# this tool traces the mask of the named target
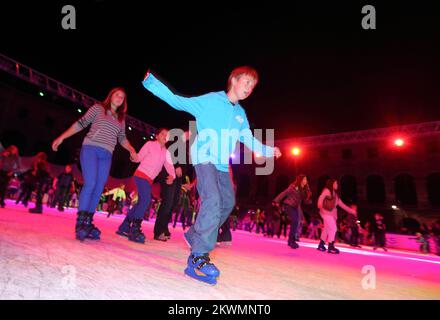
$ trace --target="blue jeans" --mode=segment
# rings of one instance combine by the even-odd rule
[[[150,203],[151,199],[151,184],[145,179],[135,176],[134,179],[137,187],[138,195],[138,202],[128,211],[127,217],[131,219],[144,219],[145,212]]]
[[[98,204],[108,178],[110,170],[112,158],[112,153],[105,149],[100,147],[88,145],[83,145],[81,149],[80,159],[84,184],[79,197],[79,206],[78,211],[94,212]]]
[[[195,165],[195,169],[197,176],[197,188],[201,201],[200,209],[195,223],[188,231],[186,235],[191,245],[191,249],[192,253],[208,253],[213,250],[216,244],[219,229],[229,216],[235,204],[235,196],[233,187],[229,173],[227,172],[218,171],[212,163]]]
[[[287,205],[286,206],[286,212],[289,216],[291,220],[291,223],[289,235],[289,243],[292,241],[296,241],[296,239],[299,239],[298,230],[298,226],[300,223],[299,218],[300,220],[300,209]]]

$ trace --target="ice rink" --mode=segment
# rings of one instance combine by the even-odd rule
[[[440,299],[440,257],[393,250],[388,252],[374,251],[370,248],[355,249],[339,244],[341,254],[333,255],[316,251],[316,242],[309,240],[302,241],[298,250],[289,249],[284,239],[272,239],[242,231],[234,231],[232,247],[217,247],[211,255],[213,261],[221,271],[217,286],[210,286],[187,277],[183,273],[189,251],[182,238],[183,232],[179,225],[175,230],[170,226],[172,237],[168,242],[154,241],[152,235],[153,223],[144,221],[143,230],[147,237],[146,244],[134,243],[114,234],[123,217],[118,215],[108,218],[103,214],[96,214],[95,223],[102,231],[101,240],[79,242],[74,238],[75,210],[69,209],[64,213],[45,208],[44,214],[29,214],[23,206],[7,202],[6,209],[0,209],[0,299],[182,299],[186,300],[215,299],[259,300],[286,299]]]

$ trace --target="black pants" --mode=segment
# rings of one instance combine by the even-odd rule
[[[161,186],[161,197],[162,201],[159,209],[157,213],[154,229],[154,237],[159,237],[163,233],[166,235],[169,235],[168,224],[171,220],[172,216],[172,208],[173,208],[176,185],[175,183],[169,185],[162,181]]]
[[[351,230],[350,245],[354,246],[358,246],[359,242],[359,233],[358,226],[356,225],[352,226],[351,225]]]
[[[42,209],[42,200],[44,193],[46,185],[45,181],[42,179],[36,183],[36,199],[35,208],[38,209]]]
[[[31,197],[33,189],[34,189],[34,185],[30,184],[23,184],[21,187],[21,191],[16,201],[16,205],[17,204],[21,201],[26,207]]]
[[[58,186],[55,191],[54,198],[52,203],[52,207],[55,207],[57,204],[59,208],[60,208],[64,207],[66,203],[68,192],[68,187],[66,186]]]
[[[228,242],[232,241],[232,236],[230,228],[230,218],[227,218],[220,228],[219,230],[219,234],[217,238],[217,242]]]
[[[386,242],[385,233],[384,231],[376,231],[374,234],[375,242],[375,246],[378,247],[384,247],[386,246]]]
[[[7,189],[10,179],[10,177],[6,171],[2,170],[0,170],[0,204],[4,206],[4,202]]]
[[[281,220],[279,229],[277,233],[278,239],[280,236],[282,232],[284,235],[285,238],[287,234],[287,223],[286,221],[282,221]]]

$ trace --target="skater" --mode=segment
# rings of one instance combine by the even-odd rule
[[[3,208],[5,207],[5,197],[9,182],[13,176],[14,172],[18,171],[20,168],[20,163],[18,149],[16,146],[12,145],[5,150],[0,154],[0,207]]]
[[[126,200],[125,185],[123,184],[111,190],[104,194],[106,196],[112,196],[110,204],[108,209],[108,213],[107,218],[109,218],[116,211],[117,211],[122,214],[122,210],[123,204]]]
[[[278,205],[279,221],[279,227],[277,230],[277,238],[281,238],[280,237],[282,233],[285,239],[287,236],[287,230],[288,222],[288,217],[283,205],[279,206]]]
[[[112,159],[112,155],[117,141],[129,152],[131,161],[136,162],[136,152],[126,137],[125,130],[125,117],[127,110],[127,105],[126,94],[123,88],[116,88],[111,90],[105,100],[100,104],[96,104],[91,107],[82,118],[77,121],[54,141],[51,147],[55,152],[65,139],[77,133],[91,125],[91,127],[83,142],[80,155],[80,158],[84,183],[79,198],[79,203],[77,220],[75,228],[76,238],[81,241],[87,238],[99,240],[101,231],[93,224],[93,217],[109,174]]]
[[[146,211],[150,204],[151,198],[151,190],[154,180],[164,166],[168,175],[166,183],[170,186],[175,178],[175,173],[170,154],[165,145],[169,138],[168,129],[162,128],[157,131],[156,137],[156,141],[150,141],[146,142],[139,152],[137,156],[140,163],[134,174],[134,178],[137,188],[138,199],[136,204],[130,209],[126,217],[118,229],[116,233],[120,235],[128,237],[128,240],[139,243],[145,243],[145,236],[140,228]]]
[[[230,225],[230,217],[228,217],[222,225],[221,225],[217,239],[217,245],[219,246],[226,247],[231,246],[232,242],[232,237]]]
[[[279,149],[264,146],[252,136],[244,109],[240,106],[239,101],[247,98],[252,92],[258,81],[258,74],[252,67],[239,67],[232,71],[229,78],[227,92],[222,91],[191,98],[185,98],[174,94],[148,71],[143,81],[143,86],[177,110],[189,112],[196,118],[198,136],[191,148],[191,157],[197,176],[197,187],[201,201],[201,205],[196,222],[184,235],[191,248],[191,253],[187,260],[188,266],[185,270],[186,274],[197,279],[215,285],[220,272],[210,261],[209,252],[213,250],[215,246],[219,228],[228,217],[233,207],[235,198],[231,181],[228,171],[230,155],[235,148],[238,137],[230,137],[226,143],[221,142],[221,131],[234,129],[246,132],[246,137],[240,137],[240,141],[246,144],[251,149],[266,157],[281,156]],[[203,139],[197,139],[205,134],[215,132],[218,141],[216,145],[210,138],[208,143]]]
[[[290,232],[289,233],[288,245],[293,249],[299,248],[297,241],[299,242],[301,226],[301,217],[303,217],[302,210],[301,206],[303,202],[307,203],[311,203],[311,196],[312,194],[308,185],[307,177],[304,175],[298,175],[293,183],[289,185],[289,187],[278,195],[273,201],[278,204],[282,202],[285,208],[285,209],[291,220]]]
[[[353,209],[344,204],[339,197],[337,192],[338,188],[338,182],[334,179],[328,179],[324,188],[318,200],[317,206],[320,211],[320,214],[324,222],[324,227],[321,236],[321,240],[317,249],[320,251],[327,251],[330,253],[338,254],[339,250],[334,246],[335,237],[337,230],[337,206],[354,215],[357,215],[357,212]],[[326,241],[328,241],[328,250],[326,249],[325,244]]]
[[[230,215],[232,227],[233,232],[234,231],[236,231],[237,227],[239,214],[240,210],[240,207],[237,205],[232,211]]]
[[[322,228],[322,223],[320,219],[317,217],[315,216],[311,218],[311,221],[308,228],[308,238],[316,240],[320,238],[320,236]]]
[[[172,216],[172,212],[176,190],[176,183],[175,179],[171,179],[168,172],[164,167],[158,176],[158,180],[160,184],[160,191],[161,203],[157,211],[155,223],[154,228],[154,240],[162,241],[164,242],[170,239],[171,235],[168,226]],[[174,178],[177,176],[175,174]]]
[[[350,246],[357,248],[362,248],[359,244],[359,236],[360,238],[359,229],[359,223],[357,215],[353,215],[349,214],[347,218],[348,222],[348,225],[351,231],[350,236],[350,240],[349,242]],[[357,212],[357,207],[354,203],[352,206],[351,204],[351,208]]]
[[[50,184],[51,178],[48,170],[47,155],[43,152],[39,152],[37,155],[32,167],[32,174],[35,178],[36,198],[36,202],[34,208],[29,209],[29,213],[38,214],[42,214],[42,209],[43,211],[42,204],[43,196],[47,191]]]
[[[58,176],[54,181],[55,189],[53,200],[50,206],[53,208],[58,205],[58,211],[63,212],[66,205],[68,194],[69,196],[69,191],[73,188],[74,178],[72,172],[72,167],[66,164],[65,171]]]
[[[264,229],[266,219],[265,214],[266,213],[259,208],[258,208],[255,213],[255,218],[256,234],[260,234],[260,229],[264,235],[265,232],[265,227]]]
[[[176,175],[175,184],[176,184],[175,188],[172,211],[175,212],[173,227],[174,228],[179,220],[179,216],[184,231],[186,227],[191,225],[192,216],[191,205],[191,190],[195,184],[190,182],[194,174],[190,162],[190,157],[189,153],[191,132],[187,129],[178,139],[178,143],[185,146],[185,157],[183,162],[178,158],[174,159]]]
[[[179,202],[176,208],[175,216],[173,226],[175,228],[180,216],[180,221],[182,225],[182,228],[185,232],[186,226],[191,226],[192,212],[191,201],[190,197],[191,187],[191,183],[187,175],[185,178],[185,184],[181,185],[180,191]],[[176,187],[180,184],[177,183]],[[176,190],[176,194],[178,193]],[[176,174],[177,176],[177,171]]]
[[[374,245],[373,249],[375,250],[379,247],[380,247],[385,251],[387,251],[386,244],[386,226],[384,222],[384,217],[379,213],[375,213],[374,218],[372,225],[373,232],[374,236]]]

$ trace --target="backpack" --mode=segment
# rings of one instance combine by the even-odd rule
[[[323,209],[325,209],[327,211],[331,211],[335,209],[337,204],[338,197],[335,195],[332,197],[326,196],[323,201]]]

